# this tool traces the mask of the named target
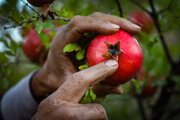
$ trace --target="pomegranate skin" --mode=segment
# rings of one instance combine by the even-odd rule
[[[34,6],[39,7],[43,6],[45,4],[50,4],[55,0],[27,0],[30,4]]]
[[[43,45],[42,47],[42,42],[38,36],[35,30],[33,29],[31,29],[27,36],[25,38],[23,42],[23,50],[26,56],[33,62],[38,62],[42,53],[45,49]]]
[[[141,26],[142,30],[149,33],[150,32],[151,32],[154,26],[154,23],[152,18],[148,14],[144,12],[139,10],[140,11],[137,11],[133,13],[132,13],[130,17],[131,17],[130,20],[132,22],[140,26]]]
[[[142,65],[143,61],[143,56],[142,51],[138,43],[135,38],[134,38],[129,34],[126,32],[122,30],[120,30],[116,33],[111,35],[101,35],[96,37],[91,43],[88,49],[87,54],[87,59],[89,66],[93,66],[109,59],[112,59],[110,58],[103,57],[103,54],[108,51],[108,48],[106,44],[104,43],[105,41],[114,44],[120,40],[120,49],[124,51],[125,52],[119,55],[118,64],[118,70],[112,75],[107,78],[106,78],[105,82],[112,85],[116,85],[125,83],[132,79],[137,73],[140,69]]]

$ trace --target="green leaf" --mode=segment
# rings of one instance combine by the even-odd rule
[[[46,48],[49,48],[50,42],[48,35],[43,32],[39,33],[38,35],[43,44]]]
[[[93,87],[90,87],[90,93],[89,91],[90,96],[94,102],[95,98],[96,100],[96,95],[93,91]]]
[[[14,41],[10,35],[11,34],[6,34],[6,37],[9,38],[10,41],[9,48],[15,52],[15,54],[18,47],[17,43]]]
[[[87,90],[85,94],[81,100],[80,103],[84,104],[89,103],[95,102],[96,98],[96,95],[93,90],[93,87],[90,87],[89,90]]]
[[[68,52],[77,51],[81,49],[81,48],[78,44],[74,43],[69,43],[71,44],[68,44],[64,47],[63,52]]]
[[[140,82],[134,79],[132,79],[132,81],[133,85],[137,88],[140,88]]]
[[[49,21],[45,21],[43,24],[43,29],[49,29],[54,27],[54,24],[53,23]]]
[[[142,93],[141,82],[134,79],[132,79],[132,82],[135,87],[135,90],[137,94],[141,94]]]
[[[84,59],[85,51],[85,49],[83,49],[79,50],[76,54],[76,58],[77,60],[81,60]]]
[[[0,64],[1,64],[5,63],[9,60],[7,56],[6,57],[4,53],[0,53]]]
[[[157,80],[155,81],[150,85],[155,86],[163,86],[167,84],[167,81],[163,80]]]
[[[36,30],[38,34],[40,34],[43,28],[43,21],[40,19],[36,25]]]
[[[79,66],[79,69],[82,70],[88,68],[89,66],[90,65],[87,64]]]
[[[8,48],[10,48],[9,44],[7,40],[8,39],[0,38],[0,41],[4,43],[4,45]]]
[[[26,8],[27,7],[24,7],[21,13],[24,18],[25,19],[29,19],[30,16]]]
[[[172,80],[178,84],[180,84],[180,76],[176,75],[174,75],[173,77],[172,75]]]
[[[14,56],[14,52],[13,51],[9,49],[9,50],[4,51],[4,54],[12,56]]]

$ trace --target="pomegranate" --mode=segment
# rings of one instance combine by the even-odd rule
[[[33,62],[39,62],[40,60],[40,58],[42,54],[45,50],[45,48],[42,43],[42,42],[38,36],[35,30],[33,29],[32,28],[25,38],[25,40],[23,42],[23,50],[26,56]],[[47,33],[47,31],[45,30],[42,31],[46,31],[46,35]]]
[[[105,82],[112,85],[116,85],[125,83],[133,78],[137,73],[140,69],[142,65],[143,61],[143,56],[142,51],[138,43],[135,38],[126,32],[122,30],[120,30],[116,33],[111,35],[101,35],[96,37],[91,43],[88,49],[87,54],[87,60],[89,65],[92,66],[112,58],[118,60],[118,69],[114,74],[107,78],[106,78]],[[109,53],[109,55],[106,54]]]
[[[152,86],[152,84],[155,80],[152,78],[152,74],[150,73],[149,72],[147,80],[144,85],[143,84],[141,96],[145,98],[147,98],[151,97],[155,94],[157,90],[157,86]],[[139,77],[136,79],[139,81],[144,81],[145,79],[145,72],[146,71],[142,70],[141,69]]]
[[[46,4],[50,4],[55,0],[27,0],[30,4],[37,7],[41,7]]]
[[[149,15],[146,13],[142,11],[138,10],[138,11],[133,12],[130,17],[130,21],[140,26],[141,26],[142,30],[146,32],[151,32],[154,26],[154,24],[153,20],[150,15]]]

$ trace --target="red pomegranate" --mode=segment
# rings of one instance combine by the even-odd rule
[[[142,88],[142,92],[141,95],[142,97],[147,98],[151,97],[155,94],[157,90],[157,86],[152,86],[152,84],[155,80],[152,78],[152,74],[150,73],[149,72],[147,80],[144,84]],[[139,81],[144,81],[145,79],[145,70],[141,70],[140,73],[139,77],[136,79]]]
[[[26,56],[33,62],[39,62],[41,55],[45,49],[45,48],[42,44],[42,42],[38,36],[35,30],[33,29],[32,28],[25,38],[25,40],[23,42],[23,50]]]
[[[130,21],[140,26],[141,26],[142,30],[146,32],[149,32],[153,29],[154,25],[153,18],[152,20],[151,16],[146,13],[142,11],[138,10],[138,11],[133,12],[130,17]]]
[[[116,85],[125,83],[133,78],[137,73],[140,69],[142,65],[143,61],[143,56],[142,51],[138,43],[135,38],[134,38],[129,34],[126,32],[122,30],[120,30],[116,33],[111,35],[101,35],[96,37],[91,43],[89,47],[87,52],[87,56],[88,64],[91,66],[93,66],[97,64],[112,58],[112,57],[116,59],[117,56],[116,55],[111,57],[105,57],[107,53],[107,51],[112,54],[120,53],[118,57],[118,70],[111,76],[106,79],[105,82],[112,85]],[[112,44],[110,48],[109,49],[107,43]],[[120,45],[119,47],[118,41],[120,41]],[[117,47],[120,50],[118,51],[117,52]],[[122,52],[123,50],[123,54]]]
[[[30,4],[37,7],[41,7],[46,4],[50,4],[55,0],[27,0]]]

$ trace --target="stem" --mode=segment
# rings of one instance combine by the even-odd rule
[[[159,34],[159,38],[160,38],[162,44],[165,51],[166,56],[168,60],[172,67],[174,67],[174,63],[171,57],[166,44],[163,34],[161,30],[161,28],[159,24],[158,15],[158,14],[155,9],[154,5],[153,0],[149,0],[150,6],[152,10],[152,13],[150,14],[154,20],[155,25],[158,33]]]
[[[137,100],[139,108],[142,118],[142,120],[148,120],[147,115],[146,115],[143,103],[142,99],[140,95],[136,95]]]
[[[30,23],[38,20],[39,18],[38,16],[37,18],[28,20],[25,20],[20,23],[16,25],[6,27],[5,25],[4,29],[16,28],[15,27],[21,26],[26,23]]]
[[[136,94],[135,95],[138,105],[138,109],[139,108],[142,119],[143,120],[148,120],[144,107],[142,99],[140,95]],[[132,82],[131,83],[133,91],[136,91],[136,89]]]
[[[115,0],[118,7],[118,9],[120,13],[120,17],[123,17],[123,12],[120,0]]]
[[[35,9],[28,5],[30,4],[27,3],[23,0],[21,0],[22,2],[34,12],[38,15],[40,15]]]
[[[172,81],[171,76],[173,75],[172,73],[172,71],[167,79],[168,82],[166,86],[164,86],[162,90],[159,98],[152,110],[152,115],[151,117],[153,117],[150,119],[155,120],[160,120],[161,117],[166,110],[166,106],[171,97],[172,93],[170,92],[169,91],[169,90],[173,90],[175,85],[176,84]]]

